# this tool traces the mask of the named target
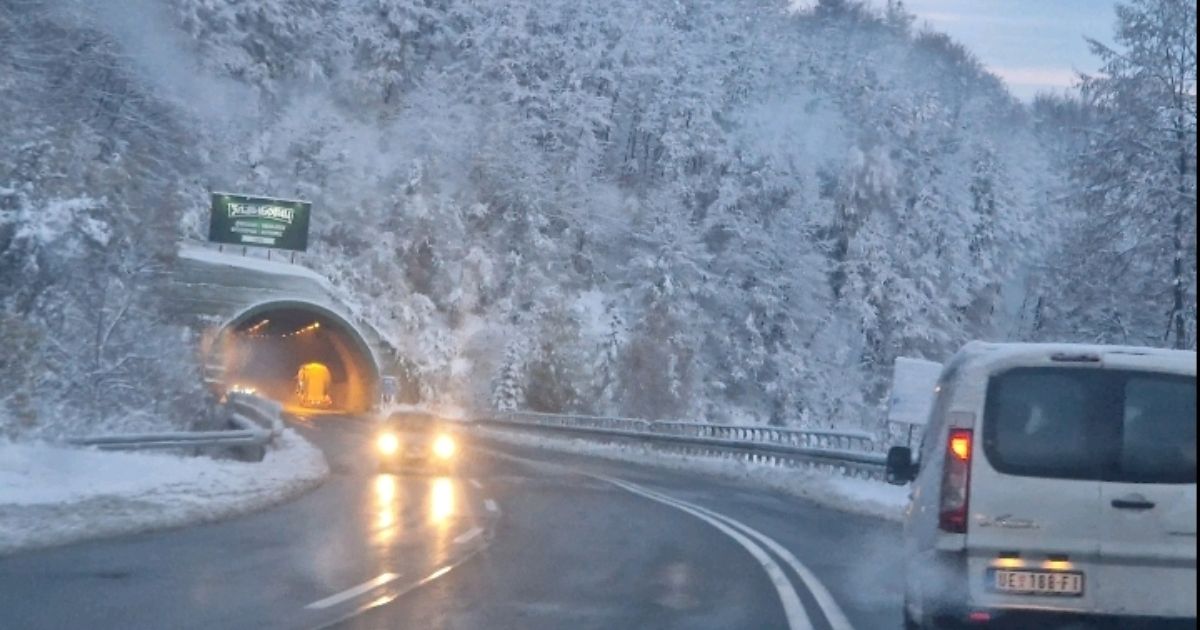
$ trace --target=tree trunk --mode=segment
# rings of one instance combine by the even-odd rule
[[[1184,222],[1185,206],[1182,202],[1186,194],[1187,169],[1190,162],[1181,117],[1177,113],[1176,122],[1176,136],[1179,143],[1177,167],[1178,183],[1178,198],[1173,219],[1173,232],[1172,236],[1173,254],[1172,268],[1173,294],[1172,319],[1175,336],[1173,347],[1179,349],[1187,348],[1186,328],[1184,313],[1184,285],[1183,268],[1184,248],[1182,235]]]

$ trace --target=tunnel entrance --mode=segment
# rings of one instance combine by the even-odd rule
[[[352,325],[328,309],[312,304],[300,302],[277,302],[256,306],[237,316],[221,330],[213,348],[217,360],[222,367],[224,385],[227,390],[244,389],[278,401],[292,411],[327,410],[337,412],[359,413],[369,410],[376,400],[379,384],[378,368],[369,347]]]

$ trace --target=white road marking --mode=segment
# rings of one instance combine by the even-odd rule
[[[439,578],[472,558],[479,553],[482,547],[477,546],[450,563],[437,569],[427,576],[416,582],[397,587],[393,590],[384,594],[368,603],[353,610],[346,614],[326,622],[313,628],[312,630],[327,630],[331,628],[343,626],[346,621],[379,606],[387,604]]]
[[[487,511],[495,513],[499,511],[497,503],[493,500],[489,498],[484,501],[484,505]]]
[[[388,572],[385,572],[374,579],[326,598],[309,604],[304,608],[309,609],[324,609],[362,595],[374,589],[387,584],[399,578],[400,575]]]
[[[472,540],[482,534],[483,532],[482,528],[478,527],[474,527],[452,540],[456,544],[463,544]]]
[[[801,563],[789,552],[775,541],[744,524],[721,514],[693,504],[637,486],[641,493],[657,495],[653,498],[669,503],[677,503],[676,507],[682,509],[686,506],[727,523],[761,542],[777,554],[797,573],[813,595],[834,630],[853,630],[853,627],[832,595],[808,568]],[[539,461],[513,455],[485,447],[480,447],[492,455],[500,458],[518,462],[537,468],[569,473],[584,474],[632,491],[630,482],[599,475],[592,475],[557,464]]]
[[[474,487],[477,489],[482,489],[483,487],[481,483],[477,480],[473,478],[469,479],[469,483]]]
[[[765,570],[776,589],[781,601],[790,630],[811,630],[813,626],[793,586],[780,566],[772,559],[768,553],[749,538],[715,517],[705,513],[686,503],[645,490],[638,486],[611,478],[595,475],[595,478],[611,483],[628,491],[686,512],[708,523],[736,541],[752,555]]]
[[[790,552],[776,541],[743,523],[724,515],[694,504],[657,492],[637,486],[639,490],[667,501],[687,506],[723,521],[761,543],[777,555],[796,572],[822,609],[833,630],[854,630],[845,614],[831,594],[813,573]],[[635,485],[628,482],[604,478],[617,485],[628,486]]]

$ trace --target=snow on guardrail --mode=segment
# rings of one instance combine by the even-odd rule
[[[870,433],[859,431],[817,430],[645,420],[639,419],[511,411],[494,413],[479,423],[484,426],[499,426],[527,431],[556,433],[596,439],[634,441],[670,450],[683,450],[697,457],[732,457],[771,465],[830,469],[845,475],[881,479],[886,458]]]
[[[266,452],[266,448],[283,430],[280,404],[251,394],[230,392],[227,397],[226,407],[230,429],[214,431],[188,431],[86,436],[65,439],[68,444],[79,446],[91,446],[101,450],[148,450],[181,449],[196,451],[218,449],[229,449],[236,458],[254,461],[262,460]]]

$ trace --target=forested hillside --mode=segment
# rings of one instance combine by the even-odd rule
[[[311,264],[331,277],[351,303],[398,347],[424,399],[458,404],[783,424],[859,426],[875,423],[892,360],[901,355],[943,359],[965,340],[1046,338],[1195,347],[1195,8],[1181,0],[1139,1],[1122,10],[1118,44],[1137,54],[1110,54],[1104,76],[1085,78],[1080,96],[1021,104],[959,44],[917,26],[899,2],[871,6],[828,0],[798,12],[781,0],[690,0],[682,2],[541,0],[170,0],[126,3],[115,18],[65,2],[21,0],[0,7],[0,114],[21,124],[0,129],[0,338],[17,338],[29,359],[0,358],[0,371],[17,375],[28,361],[52,362],[67,330],[105,328],[104,321],[71,323],[56,314],[88,303],[99,286],[127,287],[139,307],[154,291],[133,281],[140,264],[169,259],[163,230],[202,238],[210,188],[310,199],[315,205]],[[78,265],[105,279],[74,291],[59,277],[48,294],[30,266]],[[149,303],[143,321],[112,327],[114,339],[155,329]],[[160,376],[186,391],[184,366]],[[30,403],[6,393],[9,413]]]
[[[189,338],[162,320],[155,272],[170,264],[189,178],[198,176],[193,126],[143,80],[129,71],[130,61],[117,40],[86,16],[56,4],[18,0],[0,5],[0,439],[22,435],[186,425],[201,414],[201,389]]]

